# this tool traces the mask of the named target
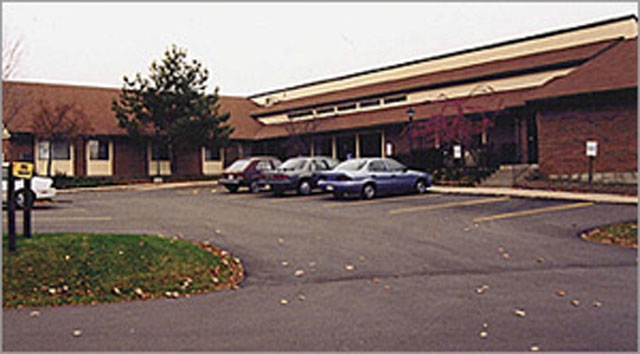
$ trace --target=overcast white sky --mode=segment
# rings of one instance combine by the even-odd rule
[[[165,50],[173,44],[186,48],[190,57],[200,60],[211,72],[210,87],[219,86],[221,94],[246,96],[272,90],[452,52],[632,14],[638,16],[637,2],[567,3],[433,3],[429,2],[387,3],[376,2],[330,3],[202,3],[20,3],[2,2],[3,43],[19,41],[22,49],[14,79],[20,80],[121,88],[123,75],[147,74],[151,62],[162,57]]]

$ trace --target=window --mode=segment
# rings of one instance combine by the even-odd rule
[[[374,99],[376,100],[370,100],[361,102],[360,105],[361,108],[365,108],[379,106],[380,104],[380,100],[378,99]]]
[[[374,172],[383,172],[387,170],[387,169],[385,165],[382,161],[378,160],[373,160],[375,161],[371,161],[369,165],[368,170]]]
[[[159,144],[154,142],[153,144],[152,142],[152,160],[169,160],[169,155],[167,146],[163,144]]]
[[[377,157],[381,156],[382,150],[381,133],[371,133],[367,134],[360,134],[360,157]]]
[[[220,149],[217,148],[205,147],[204,156],[205,161],[219,161],[221,160],[220,155]]]
[[[288,118],[291,119],[300,118],[310,116],[312,115],[312,111],[308,110],[310,111],[304,111],[294,112],[287,115]]]
[[[407,168],[402,164],[392,159],[385,159],[391,171],[402,171]]]
[[[388,97],[384,99],[384,103],[387,104],[391,104],[396,103],[403,102],[407,100],[407,96],[396,96],[392,97]]]
[[[337,107],[338,111],[342,111],[355,110],[356,108],[356,104],[354,103],[350,104],[348,104],[339,106]]]
[[[88,144],[89,148],[89,160],[109,160],[109,142],[105,140],[89,140]]]
[[[323,107],[325,108],[320,108],[316,110],[316,112],[318,115],[322,115],[334,113],[335,111],[334,107]]]
[[[39,159],[44,160],[48,160],[51,152],[51,160],[71,160],[71,147],[69,141],[56,141],[52,142],[48,141],[40,141],[38,144]]]
[[[264,161],[259,161],[256,166],[256,170],[261,171],[268,171],[273,169],[272,165],[271,165],[270,161],[266,160],[262,160]]]

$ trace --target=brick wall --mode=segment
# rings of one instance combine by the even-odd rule
[[[122,138],[116,138],[114,141],[114,176],[119,177],[144,177],[148,176],[147,169],[147,159],[146,144],[137,144],[125,137]]]
[[[598,154],[594,161],[594,173],[627,172],[637,172],[637,90],[626,90],[597,95],[589,95],[543,102],[538,107],[537,117],[539,144],[539,163],[541,173],[548,175],[571,176],[588,174],[589,160],[585,153],[587,140],[595,140],[598,144]]]

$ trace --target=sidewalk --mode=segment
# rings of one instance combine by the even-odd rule
[[[630,204],[638,204],[638,197],[613,194],[595,193],[585,193],[524,189],[497,187],[462,187],[440,186],[435,185],[430,188],[431,192],[446,194],[484,195],[505,196],[524,198],[549,199],[577,201],[587,201],[599,203]],[[58,194],[67,194],[83,192],[112,191],[130,191],[166,189],[191,188],[196,187],[213,188],[218,185],[218,181],[192,181],[190,182],[160,183],[148,183],[125,185],[70,189],[66,190],[58,190]]]
[[[588,201],[598,203],[633,204],[638,204],[638,196],[627,196],[614,194],[592,193],[583,193],[556,191],[495,187],[460,187],[438,186],[433,186],[430,190],[437,193],[454,194],[484,195],[507,196],[525,198],[550,199],[578,201]]]

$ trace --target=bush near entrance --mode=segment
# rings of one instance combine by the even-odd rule
[[[14,308],[105,303],[164,297],[175,298],[236,287],[243,278],[242,265],[238,259],[208,244],[199,244],[175,238],[140,235],[38,234],[29,239],[18,236],[17,252],[9,252],[6,234],[3,239],[3,308]]]

